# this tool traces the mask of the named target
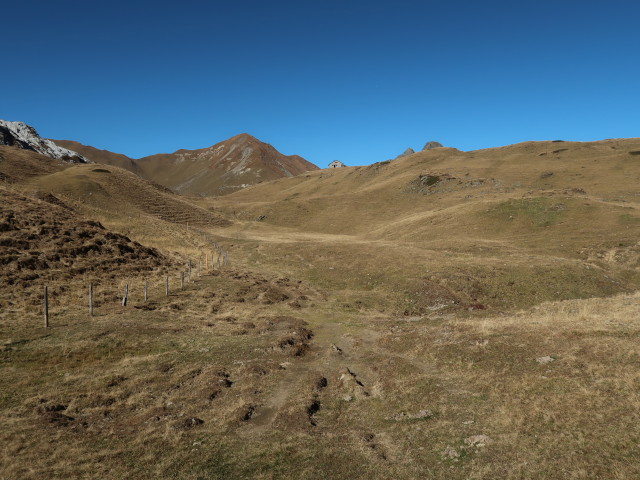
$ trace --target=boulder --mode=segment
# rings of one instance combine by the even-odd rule
[[[435,141],[430,141],[426,143],[422,150],[429,150],[442,147],[444,146],[440,143]]]
[[[397,158],[401,158],[415,153],[415,151],[411,148],[407,148],[404,152],[396,157]]]

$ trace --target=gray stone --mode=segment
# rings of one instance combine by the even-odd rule
[[[536,362],[540,364],[547,364],[552,362],[556,360],[553,357],[549,356],[545,356],[543,357],[536,358]]]
[[[443,147],[443,145],[438,142],[434,141],[430,141],[426,143],[422,150],[429,150]]]
[[[470,447],[481,448],[491,443],[492,443],[492,439],[485,435],[475,435],[464,439],[464,443]]]
[[[396,158],[400,158],[414,154],[416,152],[411,148],[407,148],[404,152],[396,157]]]

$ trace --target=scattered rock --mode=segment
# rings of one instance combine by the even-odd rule
[[[457,461],[460,457],[461,455],[459,451],[453,447],[449,446],[448,446],[441,452],[441,456],[447,459]]]
[[[255,412],[257,407],[254,405],[247,405],[244,410],[244,412],[241,417],[241,421],[245,422],[250,420],[253,416]]]
[[[464,439],[464,443],[470,447],[481,448],[493,442],[491,438],[486,435],[475,435]]]
[[[418,413],[411,414],[404,412],[398,413],[388,418],[395,421],[411,420],[430,418],[434,415],[432,411],[424,409],[417,412]]]
[[[371,394],[366,390],[364,384],[357,378],[357,374],[352,371],[347,367],[343,371],[343,372],[338,379],[339,385],[341,387],[349,390],[352,395],[354,395],[357,393],[367,397]]]
[[[540,357],[536,358],[536,362],[540,364],[547,364],[551,363],[555,361],[555,358],[554,358],[550,356],[543,356],[545,357]]]
[[[475,303],[470,305],[469,305],[468,309],[469,311],[480,310],[486,310],[487,307],[484,305],[480,303]]]

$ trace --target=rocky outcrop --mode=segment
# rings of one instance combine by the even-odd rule
[[[31,150],[54,159],[60,159],[72,163],[90,163],[86,158],[76,152],[59,146],[50,140],[41,138],[34,128],[22,122],[11,122],[0,119],[0,145],[13,146],[22,149]]]
[[[416,152],[411,148],[407,148],[404,152],[396,157],[396,158],[400,158],[414,154]]]
[[[426,143],[422,150],[424,151],[442,147],[444,146],[440,143],[435,141],[430,141]]]

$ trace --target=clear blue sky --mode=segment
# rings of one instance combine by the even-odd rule
[[[0,119],[29,122],[44,137],[75,140],[137,158],[148,154],[206,147],[245,131],[289,154],[298,154],[322,167],[337,158],[349,165],[367,164],[394,157],[410,146],[418,151],[428,139],[465,150],[543,139],[587,140],[640,136],[640,1],[517,1],[352,1],[348,0],[248,1],[59,1],[14,1],[2,6],[2,59]]]

